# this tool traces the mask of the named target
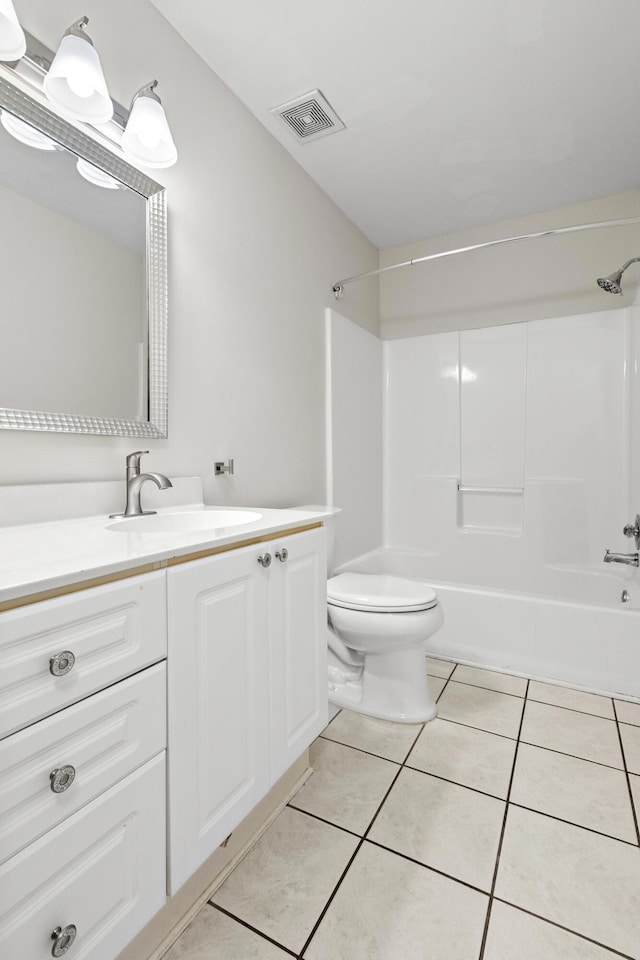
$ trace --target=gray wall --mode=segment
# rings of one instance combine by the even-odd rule
[[[596,230],[532,240],[467,253],[382,274],[380,279],[381,333],[387,339],[587,313],[620,308],[632,304],[640,279],[640,268],[632,267],[625,275],[625,295],[615,296],[604,293],[596,286],[596,278],[611,273],[626,260],[640,254],[640,225]],[[434,253],[501,238],[576,224],[640,216],[640,189],[513,220],[388,249],[381,254],[381,267]],[[353,286],[373,285],[374,280]]]
[[[324,308],[333,304],[331,286],[339,277],[377,267],[378,252],[215,76],[146,0],[87,0],[82,10],[90,19],[89,32],[100,54],[112,97],[126,104],[138,88],[156,76],[179,153],[178,165],[154,177],[167,186],[170,236],[169,439],[151,442],[147,467],[173,475],[204,475],[210,502],[276,505],[325,499],[324,420]],[[135,440],[10,431],[0,431],[0,483],[20,483],[120,477],[126,453],[140,445]],[[52,48],[79,12],[72,0],[17,0],[16,9],[24,27]],[[378,289],[360,286],[340,309],[358,324],[378,332]],[[235,478],[211,479],[213,460],[235,457]]]

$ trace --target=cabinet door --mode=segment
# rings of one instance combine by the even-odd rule
[[[169,801],[170,893],[174,893],[250,811],[268,790],[268,733],[266,724],[268,705],[268,652],[266,622],[266,596],[269,572],[257,563],[259,551],[252,546],[169,569],[168,575],[169,655],[168,665],[169,757]]]
[[[328,705],[327,684],[327,638],[325,529],[319,529],[276,540],[269,546],[274,559],[272,569],[270,607],[271,777],[272,783],[285,772],[326,725]],[[286,560],[282,560],[284,548],[287,552]]]
[[[62,943],[65,929],[72,926],[78,931],[67,956],[76,960],[114,960],[126,945],[165,903],[165,768],[163,752],[54,829],[10,859],[0,869],[0,940],[2,956],[14,960],[36,960],[50,958],[55,944],[51,934],[59,929]]]

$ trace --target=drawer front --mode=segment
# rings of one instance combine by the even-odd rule
[[[0,741],[0,863],[5,861],[164,749],[166,744],[166,669],[163,662]]]
[[[166,656],[166,596],[164,571],[160,571],[9,611],[0,614],[0,738],[52,713]],[[69,651],[76,660],[70,670]]]
[[[0,867],[0,940],[2,955],[13,960],[46,960],[52,956],[52,931],[74,925],[77,931],[75,940],[65,955],[70,960],[112,960],[165,903],[165,754],[161,754]]]

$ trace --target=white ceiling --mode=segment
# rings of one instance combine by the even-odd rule
[[[293,0],[151,0],[163,14],[264,125],[377,246],[383,248],[524,215],[637,187],[640,182],[640,0],[323,0],[315,3]],[[344,122],[347,130],[302,145],[268,110],[318,87]]]

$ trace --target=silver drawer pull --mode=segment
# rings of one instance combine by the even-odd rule
[[[72,669],[75,663],[75,655],[70,651],[63,651],[50,658],[50,673],[54,676],[63,676],[69,673]]]
[[[51,953],[54,958],[61,957],[65,955],[72,945],[77,935],[77,929],[75,925],[69,924],[63,928],[58,927],[52,932],[51,937],[54,942]]]
[[[284,563],[288,558],[288,551],[286,548],[282,548],[280,551],[276,551],[275,555],[277,559]]]
[[[258,562],[265,568],[271,566],[272,558],[268,552],[258,557]]]
[[[57,794],[65,792],[71,786],[75,779],[76,771],[72,765],[69,764],[53,770],[50,774],[50,784],[52,792]]]

